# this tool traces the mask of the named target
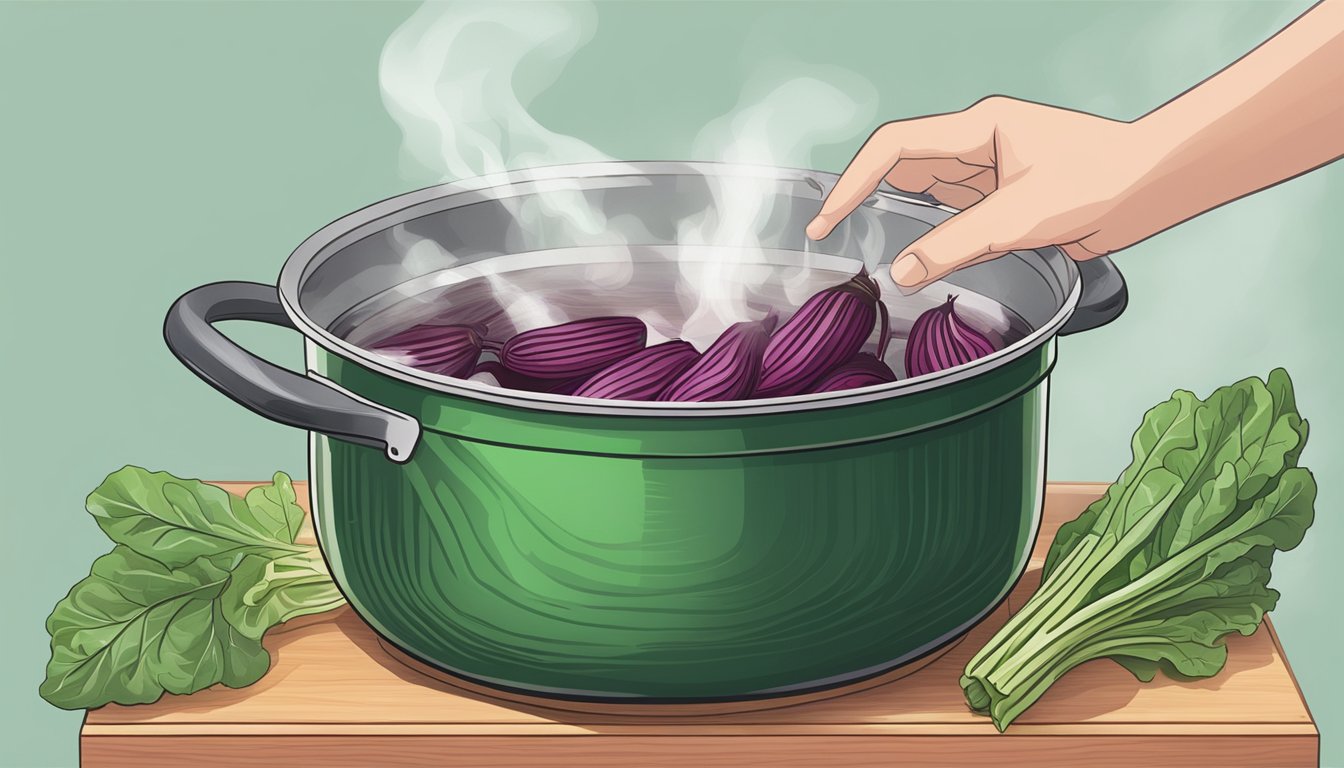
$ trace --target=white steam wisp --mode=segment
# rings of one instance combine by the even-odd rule
[[[403,133],[403,160],[448,182],[548,165],[611,160],[588,142],[547,129],[528,109],[528,103],[557,77],[574,54],[596,34],[598,14],[593,5],[584,2],[522,3],[426,3],[392,34],[382,53],[379,77],[384,103]],[[815,285],[804,279],[806,270],[770,270],[768,248],[780,241],[786,221],[795,228],[799,223],[776,206],[792,204],[773,179],[747,171],[703,176],[711,203],[675,222],[676,246],[658,251],[677,262],[666,288],[689,317],[680,327],[656,308],[643,310],[657,340],[675,333],[702,345],[733,322],[761,317],[766,310],[759,298],[767,280],[797,305]],[[812,67],[800,76],[759,77],[748,81],[732,111],[709,122],[693,142],[694,159],[732,164],[808,168],[817,145],[851,140],[870,125],[877,101],[872,86],[856,75],[839,69]],[[536,182],[543,192],[498,200],[511,220],[504,242],[510,254],[562,245],[601,248],[605,257],[581,268],[594,294],[623,290],[638,269],[635,258],[652,259],[647,225],[626,214],[608,218],[600,192],[578,190],[571,182]],[[475,273],[488,282],[515,330],[571,320],[569,311],[527,297],[520,283],[501,270],[472,268],[480,253],[452,268],[459,274]],[[397,244],[406,256],[451,264],[452,255],[398,237]],[[788,62],[767,62],[761,71],[800,71]],[[881,230],[857,225],[845,230],[870,239]],[[881,241],[863,243],[866,253],[881,255]]]

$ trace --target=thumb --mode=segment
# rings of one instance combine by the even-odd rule
[[[962,267],[991,259],[1016,248],[1031,247],[1023,241],[1026,222],[1000,191],[993,193],[977,204],[953,216],[918,239],[903,251],[891,266],[892,279],[903,288],[920,288]]]

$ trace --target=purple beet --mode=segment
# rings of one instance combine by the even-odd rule
[[[435,325],[417,325],[382,339],[370,346],[371,350],[385,357],[413,367],[446,376],[464,378],[469,374],[480,355],[485,328],[481,325],[472,326],[458,325],[439,326]]]
[[[700,358],[700,354],[690,342],[674,340],[646,348],[622,359],[593,375],[575,392],[575,396],[617,400],[652,401],[677,378]]]
[[[761,398],[789,396],[807,392],[823,377],[857,353],[871,334],[879,315],[880,289],[862,268],[857,276],[844,283],[815,293],[772,337],[764,353],[761,377],[754,396]],[[886,317],[883,311],[883,338],[879,343],[879,355],[886,342]]]
[[[542,379],[567,379],[591,374],[643,348],[647,338],[647,330],[643,321],[633,317],[599,317],[573,321],[553,326],[531,330],[515,335],[504,344],[499,354],[502,365],[515,373]]]
[[[772,314],[763,320],[736,323],[723,332],[696,362],[673,381],[656,399],[663,401],[700,402],[737,400],[747,398],[755,389],[759,381],[762,358],[776,322],[776,317]]]
[[[926,311],[918,317],[912,326],[905,351],[905,363],[907,375],[912,377],[924,375],[963,364],[988,355],[996,351],[992,342],[985,336],[970,326],[958,316],[954,306],[956,296],[950,294],[944,304]]]
[[[890,367],[870,353],[860,353],[853,358],[826,375],[811,391],[815,393],[838,391],[893,382],[898,379]]]

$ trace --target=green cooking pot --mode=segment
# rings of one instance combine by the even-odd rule
[[[688,163],[610,163],[546,168],[430,188],[383,201],[332,223],[305,241],[286,262],[277,287],[226,281],[183,294],[167,315],[164,338],[178,359],[226,395],[267,418],[309,430],[312,501],[319,541],[335,580],[356,611],[387,641],[426,664],[485,685],[537,695],[599,701],[690,702],[768,697],[828,688],[884,673],[943,648],[992,611],[1022,574],[1037,531],[1043,492],[1048,375],[1055,359],[1055,336],[1104,324],[1124,309],[1125,284],[1107,259],[1076,264],[1054,248],[1016,253],[963,270],[916,296],[901,297],[885,282],[897,343],[888,359],[899,372],[901,340],[914,317],[953,291],[1012,343],[971,364],[890,384],[832,393],[725,403],[636,403],[522,392],[430,374],[365,351],[358,342],[404,320],[407,306],[490,315],[492,330],[515,331],[532,322],[515,308],[520,298],[607,314],[647,310],[672,328],[688,328],[698,308],[671,285],[715,267],[718,283],[740,279],[768,303],[784,302],[779,286],[814,276],[819,286],[853,273],[865,258],[875,275],[887,275],[879,262],[955,212],[927,198],[880,190],[826,241],[809,245],[802,232],[837,177],[812,171]],[[296,327],[306,338],[306,376],[275,367],[234,346],[211,325],[232,318]],[[687,239],[685,221],[727,220],[748,199],[751,247]],[[578,212],[601,225],[576,227]],[[721,271],[747,254],[740,272]]]

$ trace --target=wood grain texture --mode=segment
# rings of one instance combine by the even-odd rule
[[[1050,484],[1042,528],[1030,570],[1000,610],[939,659],[901,680],[820,700],[760,711],[687,716],[620,710],[575,712],[502,700],[423,675],[397,660],[353,613],[346,609],[289,623],[266,635],[274,666],[259,683],[244,689],[215,688],[189,696],[166,696],[155,704],[130,707],[111,705],[89,712],[80,739],[83,766],[216,766],[277,759],[293,766],[442,765],[450,754],[452,765],[742,765],[964,765],[991,761],[999,765],[1133,765],[1304,766],[1317,764],[1318,734],[1269,622],[1251,637],[1230,637],[1228,666],[1214,679],[1185,683],[1164,680],[1142,685],[1115,663],[1088,662],[1066,676],[1004,734],[966,708],[957,680],[968,658],[1035,589],[1045,549],[1059,524],[1073,517],[1105,489],[1098,484]],[[238,493],[251,484],[222,484]]]
[[[1187,734],[1171,737],[1061,736],[1009,736],[992,745],[972,740],[925,735],[886,737],[743,736],[735,737],[677,736],[656,737],[468,736],[448,740],[400,735],[371,738],[362,736],[237,738],[210,736],[184,740],[147,736],[101,741],[84,746],[84,766],[191,766],[195,768],[225,768],[243,764],[284,765],[290,768],[366,768],[370,766],[451,766],[458,768],[501,766],[623,768],[634,766],[698,766],[702,768],[737,768],[741,766],[769,766],[781,768],[889,768],[896,765],[960,768],[976,765],[1013,766],[1087,766],[1091,768],[1188,768],[1195,766],[1299,766],[1316,764],[1316,743],[1311,737],[1204,736]]]

